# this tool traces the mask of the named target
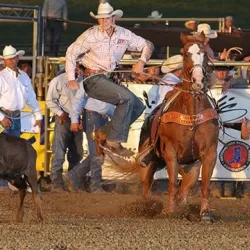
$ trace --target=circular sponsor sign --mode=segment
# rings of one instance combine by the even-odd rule
[[[250,147],[247,143],[240,141],[231,141],[225,145],[219,154],[219,158],[221,163],[224,167],[230,171],[234,172],[238,172],[242,171],[248,167],[250,162],[250,158],[249,151]]]

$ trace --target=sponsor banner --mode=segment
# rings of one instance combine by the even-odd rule
[[[226,128],[220,130],[220,142],[218,143],[217,158],[217,162],[212,177],[213,180],[250,180],[249,150],[250,141],[244,141],[240,139],[240,131]],[[241,122],[244,117],[250,118],[250,89],[231,89],[225,94],[221,94],[221,88],[216,88],[211,90],[210,94],[216,101],[217,105],[220,110],[220,117],[222,121],[230,123]],[[128,141],[125,145],[137,152],[140,134],[140,129],[145,118],[157,105],[158,93],[159,86],[155,85],[137,84],[129,84],[128,87],[131,91],[143,101],[146,107],[145,111],[142,115],[131,127]],[[155,174],[155,179],[162,179],[167,178],[167,172],[165,168]]]

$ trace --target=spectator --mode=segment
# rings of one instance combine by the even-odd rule
[[[155,29],[160,28],[165,29],[166,25],[164,22],[160,22],[158,19],[162,18],[162,14],[161,14],[156,10],[155,10],[150,13],[152,14],[147,17],[153,19],[154,19],[147,27],[147,28],[151,28]],[[166,54],[167,50],[166,47],[160,46],[155,46],[154,50],[152,54],[152,59],[162,59],[166,58]]]
[[[240,28],[235,27],[233,23],[233,17],[231,16],[227,16],[225,19],[225,27],[224,32],[227,33],[240,33]]]
[[[192,32],[195,34],[199,34],[202,32],[204,32],[205,36],[205,40],[204,44],[205,46],[205,50],[210,60],[216,61],[217,60],[225,60],[227,57],[227,51],[225,48],[221,54],[220,52],[218,56],[215,56],[214,52],[210,46],[209,41],[211,40],[209,39],[214,39],[218,37],[217,31],[211,29],[210,25],[205,23],[204,23],[197,25],[197,32]]]
[[[45,0],[43,7],[42,14],[42,15],[44,19],[45,30],[46,42],[50,49],[49,52],[51,56],[58,56],[59,50],[59,45],[61,41],[61,35],[62,29],[67,30],[67,22],[68,16],[67,1],[65,0]]]
[[[66,152],[69,165],[68,169],[69,171],[82,160],[83,155],[83,151],[82,144],[83,140],[82,131],[74,132],[70,131],[70,124],[71,124],[69,115],[72,111],[72,102],[74,98],[76,92],[71,90],[67,86],[67,80],[66,73],[62,73],[54,78],[50,83],[46,99],[46,103],[49,109],[56,115],[54,137],[53,141],[52,148],[54,154],[53,156],[51,173],[52,185],[52,191],[61,191],[65,189],[62,177],[63,168],[63,164],[65,160],[65,156]],[[75,75],[78,81],[83,79],[79,76],[82,74],[82,70],[75,69]]]
[[[188,29],[192,31],[196,31],[197,29],[198,22],[194,20],[188,20],[190,21],[186,21],[184,24],[184,26]]]
[[[26,73],[27,73],[27,74],[32,80],[32,63],[29,61],[20,61],[19,64],[19,68]]]
[[[0,71],[2,71],[5,67],[4,61],[1,59],[0,60]]]
[[[160,14],[157,10],[153,10],[155,11],[152,11],[150,15],[149,14],[148,18],[155,19],[151,22],[151,26],[155,26],[158,25],[159,22],[158,19],[162,18],[162,14]]]

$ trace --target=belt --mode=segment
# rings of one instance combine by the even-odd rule
[[[2,107],[1,111],[5,114],[11,116],[20,116],[20,110],[16,110],[14,111],[6,109],[3,109]]]
[[[101,73],[106,74],[107,72],[103,70],[95,70],[88,68],[86,68],[85,72],[90,75],[95,74],[103,74]]]

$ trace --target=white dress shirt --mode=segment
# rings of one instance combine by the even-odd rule
[[[35,93],[32,86],[31,81],[28,75],[24,72],[18,69],[18,76],[16,76],[17,73],[11,69],[7,67],[0,72],[0,108],[6,109],[11,111],[20,110],[24,109],[26,104],[31,108],[34,113],[36,120],[41,120],[42,118],[38,102],[37,102]],[[0,112],[0,121],[4,119],[4,114]]]
[[[158,88],[156,99],[156,106],[160,104],[161,104],[164,99],[166,94],[173,89],[171,86],[164,86],[164,85],[164,83],[176,85],[175,84],[181,83],[179,82],[182,80],[172,73],[168,73],[162,77],[162,81],[164,81],[165,82],[160,82],[160,84],[163,84],[163,85],[159,85]]]

